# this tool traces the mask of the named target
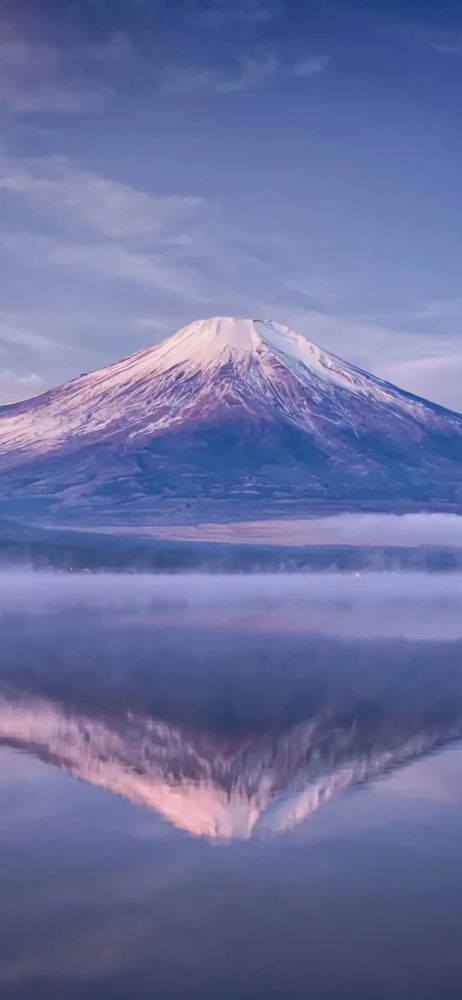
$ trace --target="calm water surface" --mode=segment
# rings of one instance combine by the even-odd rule
[[[15,577],[1,578],[0,625],[0,996],[7,998],[193,998],[295,998],[303,1000],[459,999],[462,976],[462,586],[458,578],[367,578],[230,581]]]

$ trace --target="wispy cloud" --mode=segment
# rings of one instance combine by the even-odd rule
[[[321,73],[327,67],[329,60],[327,55],[314,55],[309,55],[297,61],[292,67],[291,71],[293,76],[301,78],[307,78]]]
[[[0,347],[12,345],[16,347],[24,347],[33,349],[35,351],[48,351],[58,346],[57,342],[52,339],[8,319],[3,319],[0,315]]]
[[[459,354],[451,354],[419,357],[388,364],[383,366],[384,377],[407,388],[412,387],[412,391],[426,398],[430,398],[439,390],[446,406],[462,412],[462,349]]]
[[[44,386],[44,380],[37,372],[15,372],[8,368],[0,368],[0,398],[3,404],[19,401],[39,392]]]
[[[135,284],[149,292],[153,292],[176,296],[191,302],[202,301],[204,296],[200,292],[199,287],[201,283],[199,277],[186,268],[175,262],[170,262],[162,255],[154,253],[144,253],[108,242],[90,245],[84,244],[54,244],[50,241],[48,245],[47,254],[49,262],[62,266],[84,269],[111,279],[119,279]]]
[[[393,30],[399,33],[413,45],[444,55],[462,55],[462,32],[460,28],[460,23],[455,20],[450,30],[444,26],[444,20],[438,24],[438,19],[428,19],[424,16],[427,12],[422,4],[422,17],[412,20],[399,18],[391,23],[388,18],[382,19],[383,23],[393,27]]]
[[[438,298],[427,299],[420,303],[414,306],[410,306],[400,310],[395,314],[402,318],[419,320],[450,319],[462,319],[462,298],[458,296]]]
[[[6,404],[30,397],[46,388],[50,378],[50,365],[56,358],[80,353],[80,346],[44,335],[37,329],[33,330],[33,317],[11,317],[1,312],[0,320],[0,405]],[[72,372],[72,363],[69,368]]]
[[[109,87],[96,80],[90,80],[87,75],[64,64],[63,56],[59,49],[38,38],[29,38],[22,35],[9,23],[0,19],[0,106],[10,112],[19,114],[50,113],[74,114],[83,111],[100,111],[110,96]]]
[[[444,40],[436,38],[427,42],[428,47],[434,51],[442,54],[458,56],[462,56],[462,37]]]
[[[416,25],[407,23],[406,25],[402,26],[402,30],[419,45],[441,55],[456,56],[462,56],[462,31],[455,24],[451,30],[446,30],[441,27]]]
[[[279,59],[273,54],[268,54],[262,57],[248,58],[239,63],[233,70],[227,71],[198,66],[173,66],[166,69],[163,82],[163,88],[166,93],[198,95],[212,93],[219,95],[237,94],[258,88],[275,76],[280,67]]]
[[[16,160],[4,157],[0,161],[0,189],[11,194],[21,196],[52,209],[66,212],[101,235],[111,238],[134,238],[152,235],[158,236],[172,234],[182,223],[191,221],[206,204],[201,197],[175,195],[160,197],[134,188],[128,185],[80,168],[61,156],[42,159]]]
[[[56,268],[86,272],[93,278],[106,278],[113,282],[122,280],[149,293],[179,298],[192,303],[204,302],[208,292],[208,287],[195,270],[161,253],[144,251],[109,241],[99,241],[91,243],[78,242],[29,233],[23,233],[18,235],[5,235],[0,238],[0,246],[10,254],[14,254],[23,261],[32,261],[44,269]],[[2,337],[0,328],[0,342]]]
[[[345,283],[314,271],[308,271],[302,274],[298,273],[287,278],[282,278],[282,286],[290,292],[294,292],[298,296],[309,300],[321,302],[324,301],[335,302],[342,298],[345,291]]]
[[[0,236],[0,249],[7,258],[20,258],[23,268],[33,268],[36,282],[38,273],[50,277],[59,272],[67,272],[88,285],[92,295],[105,296],[109,287],[123,297],[123,284],[129,293],[140,291],[166,305],[166,300],[183,303],[185,308],[207,311],[205,303],[220,296],[220,286],[231,255],[223,250],[235,236],[217,208],[196,196],[158,196],[86,170],[64,158],[23,159],[4,155],[0,159],[0,194],[8,200],[9,224]],[[25,334],[12,328],[7,331],[7,341],[18,345]],[[29,221],[30,213],[24,213],[24,201],[33,205],[36,212]],[[212,275],[204,263],[210,261]],[[18,212],[14,205],[19,199]]]
[[[240,23],[250,27],[258,28],[265,23],[271,21],[281,13],[282,3],[277,0],[208,0],[205,4],[202,0],[192,4],[190,10],[190,16],[207,22],[213,26],[227,26],[232,22]]]
[[[320,55],[308,56],[294,63],[283,60],[273,52],[255,56],[249,56],[241,61],[234,67],[226,70],[196,65],[190,66],[171,66],[166,68],[163,78],[162,87],[165,93],[196,96],[211,94],[222,96],[244,93],[258,89],[272,82],[278,77],[290,77],[307,78],[321,73],[328,66],[328,57]]]

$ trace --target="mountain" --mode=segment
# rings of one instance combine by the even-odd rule
[[[462,504],[462,416],[401,390],[324,351],[290,329],[270,321],[216,318],[195,322],[154,347],[29,400],[0,409],[0,510],[7,515],[12,510],[65,512],[84,511],[148,516],[156,511],[213,506],[241,511],[285,508],[305,512],[315,505],[332,504],[347,508],[359,504],[396,506],[408,502],[423,508]]]
[[[135,804],[153,810],[176,827],[194,835],[223,840],[245,839],[283,833],[306,820],[336,795],[350,786],[378,777],[393,768],[401,767],[461,737],[462,722],[455,709],[450,723],[443,717],[429,719],[384,717],[377,724],[372,739],[367,724],[317,716],[281,732],[225,739],[214,733],[195,731],[147,715],[130,712],[120,716],[69,709],[54,700],[0,692],[0,746],[17,747],[77,777],[121,796]]]

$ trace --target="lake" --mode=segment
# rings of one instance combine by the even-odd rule
[[[0,994],[11,1000],[94,998],[105,1000],[184,997],[193,1000],[286,1000],[456,1000],[462,976],[462,582],[460,577],[389,574],[211,578],[8,573],[1,576],[0,627]]]

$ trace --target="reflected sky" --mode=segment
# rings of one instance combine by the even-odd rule
[[[152,594],[122,611],[100,577],[97,605],[93,580],[85,598],[80,583],[63,597],[64,580],[55,580],[62,599],[29,602],[28,614],[9,597],[0,613],[0,880],[6,905],[0,911],[0,982],[7,997],[149,997],[156,982],[156,996],[339,998],[455,998],[460,977],[462,786],[462,638],[443,635],[441,614],[458,619],[457,592],[445,603],[438,581],[434,595],[400,597],[400,614],[413,620],[412,629],[370,629],[362,601],[349,597],[358,624],[351,630],[331,625],[345,620],[345,607],[323,602],[329,615],[316,630],[309,615],[296,631],[225,623],[201,602],[185,622],[179,598],[169,609],[179,617],[177,629],[166,623],[166,594],[160,608]],[[389,613],[390,592],[375,592],[372,580],[367,605],[374,621]],[[254,592],[261,618],[274,615],[267,595]],[[423,637],[418,635],[416,607],[420,603]]]

